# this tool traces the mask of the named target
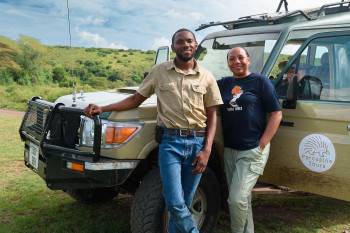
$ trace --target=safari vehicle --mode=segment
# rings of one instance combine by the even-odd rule
[[[342,2],[323,6],[313,10],[249,16],[228,22],[220,22],[201,25],[198,30],[213,26],[224,26],[225,30],[208,34],[200,44],[195,57],[200,63],[213,72],[217,79],[231,74],[226,65],[226,55],[229,49],[235,46],[243,46],[249,51],[252,61],[251,70],[268,76],[276,86],[283,108],[283,120],[277,134],[272,141],[270,158],[261,181],[267,183],[344,200],[350,201],[350,64],[350,2]],[[156,119],[156,97],[152,96],[136,109],[120,112],[108,112],[90,119],[84,116],[82,109],[90,102],[103,105],[120,100],[135,92],[137,88],[123,88],[116,91],[89,93],[80,98],[73,96],[64,96],[51,103],[36,97],[30,100],[20,130],[21,137],[25,143],[24,158],[25,164],[44,179],[50,189],[63,190],[78,200],[87,203],[112,200],[121,190],[135,195],[131,215],[131,232],[166,232],[167,216],[161,192],[161,185],[157,163],[158,145],[154,138]],[[225,201],[227,191],[222,164],[223,142],[219,123],[207,171],[204,174],[195,196],[191,210],[202,232],[212,232],[221,206]],[[169,59],[169,48],[161,48],[157,56]]]

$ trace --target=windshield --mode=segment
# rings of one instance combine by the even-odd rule
[[[219,37],[214,39],[204,40],[198,48],[197,59],[199,63],[212,72],[216,79],[219,79],[223,77],[233,75],[228,68],[226,59],[228,50],[231,48],[238,46],[245,47],[250,54],[251,60],[250,71],[260,73],[277,40],[279,34],[275,33],[275,34],[269,34],[241,35],[226,37]]]

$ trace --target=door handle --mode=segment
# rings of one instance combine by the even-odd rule
[[[347,131],[350,131],[350,125],[347,126]]]
[[[294,127],[294,122],[287,121],[283,121],[283,119],[280,123],[280,126]],[[350,129],[350,124],[348,127],[349,131]]]

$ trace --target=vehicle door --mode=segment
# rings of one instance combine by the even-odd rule
[[[285,186],[298,190],[350,201],[350,31],[333,32],[316,34],[304,42],[293,57],[288,59],[287,63],[282,70],[277,79],[276,89],[283,103],[283,119],[279,129],[272,142],[271,153],[262,181],[278,185]]]

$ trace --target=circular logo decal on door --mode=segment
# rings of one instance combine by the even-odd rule
[[[299,145],[299,155],[300,159],[304,165],[306,167],[310,170],[316,172],[323,172],[328,170],[334,165],[336,155],[334,146],[328,137],[320,134],[311,134],[302,139]]]

